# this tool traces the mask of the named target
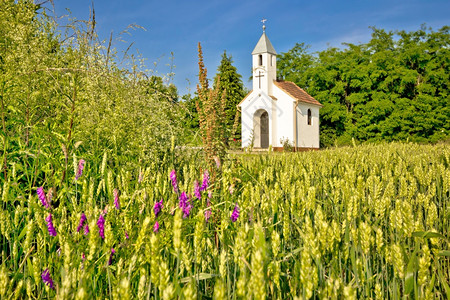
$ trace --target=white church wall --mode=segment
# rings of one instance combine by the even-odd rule
[[[319,106],[311,105],[303,103],[299,103],[297,106],[297,147],[314,148],[320,148],[319,135]],[[308,125],[308,109],[312,110],[311,111],[311,125]]]
[[[265,110],[268,114],[269,118],[269,145],[272,144],[272,127],[273,121],[272,104],[273,100],[264,93],[260,91],[253,91],[241,105],[241,109],[242,131],[241,129],[242,147],[244,148],[250,146],[252,137],[254,134],[255,128],[253,127],[259,125],[254,123],[254,116],[257,111],[259,116],[261,114],[261,110]],[[254,147],[258,147],[261,145],[254,144]],[[255,142],[259,142],[259,139],[255,141]]]
[[[276,100],[277,112],[276,117],[278,121],[276,140],[274,140],[273,147],[282,147],[281,139],[288,139],[293,145],[294,139],[294,128],[293,115],[294,117],[293,108],[293,104],[294,102],[290,96],[283,91],[277,86],[273,85],[273,89],[274,97],[278,99]]]

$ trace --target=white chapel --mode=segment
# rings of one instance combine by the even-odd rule
[[[238,105],[241,111],[242,133],[242,148],[248,147],[253,143],[254,148],[267,148],[271,145],[274,150],[281,150],[283,145],[281,140],[288,140],[295,150],[319,149],[319,109],[323,106],[321,104],[293,82],[277,80],[276,52],[265,32],[265,26],[263,26],[263,33],[252,53],[253,69],[253,89]]]

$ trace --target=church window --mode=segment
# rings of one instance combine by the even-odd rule
[[[271,56],[270,59],[270,65],[273,66],[273,56]]]
[[[260,53],[259,58],[259,66],[262,66],[263,62],[262,56]]]
[[[312,110],[308,109],[307,114],[307,124],[310,125],[312,124],[312,116],[311,111]]]

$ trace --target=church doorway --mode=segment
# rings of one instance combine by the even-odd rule
[[[262,109],[256,111],[253,118],[254,138],[254,147],[259,148],[268,148],[269,146],[269,117],[268,112]]]

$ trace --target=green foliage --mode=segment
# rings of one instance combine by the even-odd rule
[[[123,60],[118,63],[117,54],[111,44],[105,45],[99,42],[95,32],[94,21],[70,20],[63,35],[59,32],[53,18],[46,15],[41,7],[29,1],[8,1],[0,3],[0,68],[1,142],[3,178],[7,177],[7,171],[12,163],[24,160],[31,161],[63,151],[67,157],[76,153],[99,160],[105,151],[114,154],[115,163],[127,166],[142,160],[160,160],[163,152],[171,146],[171,136],[176,136],[180,130],[180,113],[176,103],[178,98],[176,88],[172,85],[166,86],[159,77],[147,75],[142,60],[126,53]],[[50,168],[56,168],[61,162],[55,161]],[[67,158],[63,161],[66,174]],[[120,69],[119,64],[127,66]]]
[[[280,143],[282,144],[283,150],[285,152],[292,152],[293,150],[293,144],[288,138],[284,138],[284,137],[280,139]]]
[[[199,135],[199,117],[196,104],[199,100],[197,94],[193,97],[190,93],[183,95],[182,100],[180,104],[183,114],[182,118],[183,120],[184,136],[183,144],[197,146],[201,145],[201,138]]]
[[[311,55],[303,44],[297,44],[294,48],[280,56],[278,64],[279,75],[298,84],[325,106],[321,110],[321,145],[346,144],[354,138],[360,141],[379,141],[410,140],[420,142],[433,142],[448,139],[450,132],[450,99],[449,95],[450,69],[450,42],[449,27],[445,26],[436,32],[423,26],[420,30],[413,32],[398,31],[394,33],[372,27],[372,38],[369,43],[360,45],[346,44],[344,49],[331,48]]]
[[[233,61],[231,55],[228,57],[226,51],[224,51],[219,67],[218,67],[214,82],[217,82],[218,77],[220,80],[219,95],[224,91],[226,92],[225,103],[224,110],[225,108],[225,119],[227,139],[240,139],[241,131],[241,123],[240,114],[237,114],[237,106],[245,96],[245,93],[241,75],[237,73],[236,67],[232,65]]]

